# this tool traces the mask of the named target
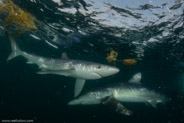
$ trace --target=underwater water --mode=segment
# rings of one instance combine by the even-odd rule
[[[12,32],[16,34],[17,30],[16,26],[7,30],[5,29],[3,16],[1,16],[0,23],[0,120],[13,120],[17,119],[30,120],[34,122],[47,122],[51,123],[58,122],[70,123],[81,122],[130,122],[139,123],[148,122],[169,123],[184,122],[184,28],[183,22],[184,20],[184,0],[138,0],[136,1],[124,0],[35,0],[14,0],[13,3],[31,14],[36,18],[35,25],[37,29],[30,29],[23,33],[11,36]],[[135,113],[131,116],[125,116],[112,111],[103,105],[84,105],[71,106],[67,105],[73,98],[75,79],[70,77],[55,75],[42,75],[36,74],[40,69],[34,64],[27,64],[25,58],[20,56],[10,61],[6,60],[11,52],[10,38],[14,38],[22,50],[29,53],[50,58],[60,58],[62,53],[66,52],[69,58],[100,63],[118,67],[120,72],[111,76],[96,80],[87,80],[82,92],[83,93],[93,88],[109,84],[119,83],[128,81],[135,73],[142,72],[142,78],[141,82],[144,87],[151,89],[168,96],[172,99],[165,104],[159,103],[156,108],[144,103],[122,103]],[[108,62],[107,57],[112,49],[118,53],[117,60],[113,62]],[[128,65],[122,62],[120,62],[125,59],[132,59],[136,60],[136,64]],[[3,0],[0,0],[0,4],[3,4]]]

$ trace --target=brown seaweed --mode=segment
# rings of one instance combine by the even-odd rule
[[[35,17],[31,14],[22,9],[17,5],[16,5],[10,0],[4,0],[2,4],[0,4],[0,15],[6,15],[6,17],[5,18],[1,18],[0,20],[3,21],[4,21],[4,27],[5,31],[9,34],[12,34],[19,35],[25,32],[33,29],[37,29],[37,28],[35,24],[36,20],[37,21]]]
[[[118,60],[117,58],[118,56],[118,52],[114,51],[111,47],[110,52],[111,53],[107,54],[107,58],[105,59],[109,62],[112,62],[114,64],[117,62],[123,63],[124,65],[129,66],[135,65],[137,62],[137,60],[133,58],[127,58],[122,60]],[[132,53],[129,54],[132,55]]]

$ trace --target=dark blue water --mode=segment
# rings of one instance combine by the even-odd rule
[[[147,0],[132,1],[128,0],[73,0],[17,0],[13,2],[21,8],[35,16],[38,21],[36,22],[37,30],[31,30],[13,38],[18,42],[21,49],[30,53],[51,58],[60,58],[62,52],[66,52],[69,58],[90,61],[112,65],[114,64],[107,62],[106,58],[111,48],[118,52],[118,59],[121,60],[128,58],[133,58],[137,60],[137,64],[132,66],[127,66],[119,62],[115,64],[120,70],[118,74],[98,80],[88,81],[85,86],[83,92],[93,88],[111,83],[126,81],[137,72],[142,72],[142,78],[141,83],[146,87],[164,94],[170,97],[171,101],[165,104],[159,104],[156,109],[143,103],[125,103],[124,105],[133,111],[135,115],[129,116],[124,116],[114,112],[102,105],[80,106],[68,106],[67,103],[73,99],[73,92],[75,79],[68,77],[53,75],[37,75],[38,67],[33,64],[26,64],[26,59],[22,57],[18,57],[11,61],[7,62],[6,60],[11,51],[9,40],[9,34],[3,29],[3,23],[0,23],[0,102],[0,120],[29,119],[35,122],[47,122],[51,123],[58,122],[70,123],[81,122],[130,122],[139,123],[148,122],[169,123],[184,122],[184,65],[184,42],[183,38],[184,32],[183,27],[184,7],[183,0],[157,0],[153,1]]]

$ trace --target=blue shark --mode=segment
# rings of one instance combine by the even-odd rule
[[[170,99],[161,94],[155,92],[144,87],[140,84],[141,76],[142,76],[141,73],[137,73],[130,79],[128,83],[122,83],[114,86],[103,88],[98,89],[90,91],[72,100],[67,104],[70,105],[85,105],[102,104],[106,105],[115,111],[122,114],[127,115],[132,115],[133,113],[133,112],[125,107],[122,103],[125,102],[139,102],[148,103],[152,105],[154,107],[156,107],[157,103],[159,103],[164,102],[169,100]]]
[[[20,55],[24,57],[28,60],[27,63],[32,63],[38,65],[40,70],[42,71],[36,72],[39,74],[54,74],[72,77],[77,79],[76,80],[75,86],[74,93],[75,98],[81,92],[86,80],[94,80],[109,76],[115,74],[119,72],[119,69],[116,67],[111,66],[97,63],[85,61],[68,59],[67,55],[64,53],[62,54],[62,58],[58,59],[48,58],[43,57],[30,54],[26,52],[20,50],[15,40],[14,39],[10,39],[11,46],[12,50],[12,52],[8,58],[8,61]]]

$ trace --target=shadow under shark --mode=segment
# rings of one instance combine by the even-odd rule
[[[166,102],[164,101],[169,101],[169,98],[165,97],[165,96],[148,89],[144,87],[140,84],[141,77],[141,73],[137,73],[130,79],[128,83],[121,83],[119,86],[119,84],[112,87],[109,87],[98,89],[91,91],[87,92],[87,93],[76,98],[68,103],[68,105],[86,105],[99,104],[103,104],[107,106],[116,112],[121,113],[119,114],[130,115],[134,113],[119,102],[139,102],[148,103],[152,105],[154,107],[156,107],[157,103]]]
[[[11,49],[12,47],[12,52],[8,58],[7,60],[10,60],[19,55],[23,56],[29,61],[26,63],[33,63],[37,65],[38,65],[41,70],[41,71],[36,73],[41,74],[54,74],[67,76],[76,78],[76,80],[74,94],[75,98],[81,92],[86,80],[92,80],[99,79],[115,74],[119,72],[119,69],[115,67],[110,66],[97,63],[84,61],[78,60],[72,60],[67,58],[66,54],[62,54],[62,58],[60,59],[47,58],[30,54],[25,52],[21,51],[17,45],[15,40],[11,38],[10,37]]]

